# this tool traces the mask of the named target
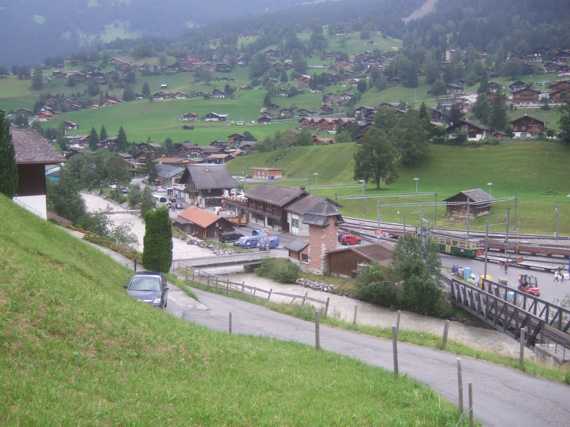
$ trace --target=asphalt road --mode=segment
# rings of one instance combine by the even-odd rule
[[[468,358],[462,358],[463,376],[466,400],[468,383],[473,383],[475,416],[486,426],[568,426],[570,418],[570,387],[529,376],[515,370]],[[228,331],[228,314],[232,311],[233,333],[260,336],[314,345],[314,324],[269,310],[261,306],[194,289],[200,301],[199,304],[174,287],[170,295],[168,310],[174,315],[218,331]],[[458,398],[456,355],[432,349],[399,342],[399,364],[401,372],[427,385],[455,404]],[[325,350],[356,358],[368,364],[384,368],[391,371],[393,367],[391,341],[321,325],[321,346]]]

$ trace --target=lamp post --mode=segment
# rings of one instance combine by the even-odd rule
[[[492,188],[494,184],[492,183],[494,182],[488,182],[487,184],[489,195],[493,196],[492,195]]]
[[[318,185],[317,184],[317,182],[319,174],[318,172],[314,172],[313,174],[314,180],[313,179],[314,183],[314,186]]]
[[[415,182],[416,190],[415,190],[417,194],[419,191],[419,184],[420,178],[418,177],[414,177],[413,180]]]

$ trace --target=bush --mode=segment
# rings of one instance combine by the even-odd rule
[[[280,283],[295,283],[299,276],[300,270],[298,266],[288,260],[282,259],[265,259],[256,270],[257,276],[268,278],[276,281]]]
[[[367,302],[385,307],[397,309],[401,306],[400,299],[400,293],[396,285],[390,282],[373,282],[358,288],[357,294],[357,298]]]
[[[168,273],[170,270],[172,262],[172,229],[168,211],[165,207],[149,211],[145,215],[145,228],[143,260],[144,267],[148,270],[159,272]]]

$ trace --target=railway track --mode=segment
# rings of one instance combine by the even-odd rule
[[[554,235],[526,234],[515,233],[509,236],[509,240],[537,240],[554,241],[561,242],[557,245],[568,247],[570,250],[570,236],[560,236],[559,239],[555,239]],[[343,217],[346,224],[368,226],[378,228],[378,221],[352,217]],[[446,227],[439,227],[431,230],[433,231],[431,232],[451,235],[464,238],[466,237],[466,233],[464,229],[457,229]],[[404,225],[401,223],[387,222],[382,221],[380,224],[382,229],[398,231],[397,230],[403,231]],[[489,238],[496,239],[506,239],[506,233],[500,233],[494,232],[489,234]],[[469,237],[476,237],[485,238],[485,232],[474,231],[469,231]],[[416,230],[416,226],[407,224],[406,229],[411,231]]]

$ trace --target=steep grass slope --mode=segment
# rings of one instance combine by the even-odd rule
[[[51,225],[40,221],[0,196],[0,412],[1,425],[298,425],[456,425],[457,412],[428,390],[404,378],[395,380],[391,374],[333,354],[319,353],[308,347],[251,337],[231,337],[189,324],[127,298],[121,285],[128,279],[130,273],[102,254]]]

